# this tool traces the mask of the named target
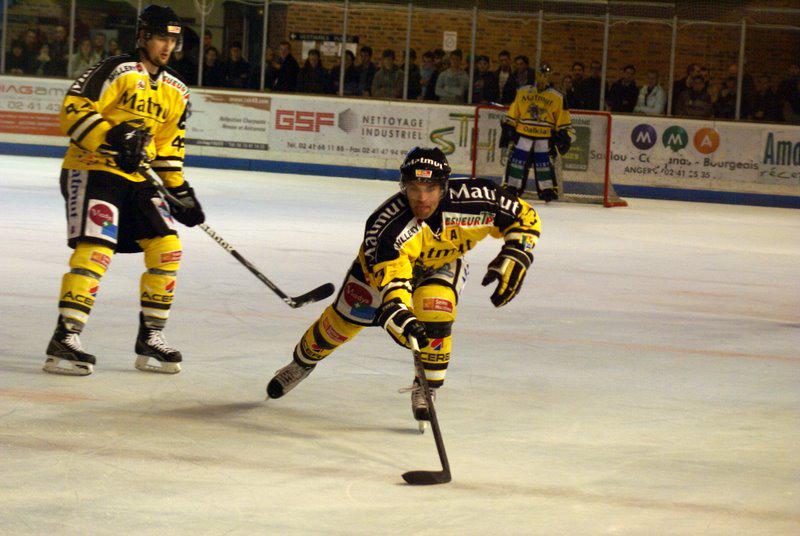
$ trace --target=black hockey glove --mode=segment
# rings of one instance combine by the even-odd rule
[[[378,322],[399,342],[403,336],[407,341],[409,337],[415,337],[420,348],[427,346],[429,342],[425,330],[424,324],[408,309],[406,305],[398,301],[391,301],[382,305],[378,312]]]
[[[563,155],[567,153],[571,147],[572,141],[569,131],[564,129],[560,130],[554,130],[550,138],[551,155],[556,156],[555,150],[559,155]]]
[[[511,301],[518,294],[527,271],[533,261],[533,257],[531,253],[524,251],[522,245],[517,242],[508,242],[503,246],[499,255],[489,263],[487,272],[482,281],[482,285],[486,286],[495,281],[499,282],[490,299],[497,308]]]
[[[498,145],[500,149],[508,147],[510,143],[516,144],[518,140],[518,134],[515,127],[504,122],[501,125],[501,133]]]
[[[123,122],[111,128],[106,135],[106,145],[105,149],[111,153],[118,167],[126,173],[130,174],[136,171],[147,156],[146,149],[149,144],[152,137],[148,131],[136,127],[128,123]]]
[[[184,183],[177,187],[167,189],[172,196],[176,198],[179,204],[167,199],[170,206],[170,211],[177,220],[188,227],[192,227],[201,224],[205,221],[205,216],[201,206],[188,182],[184,180]]]

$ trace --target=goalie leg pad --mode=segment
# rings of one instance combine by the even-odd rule
[[[79,332],[87,321],[99,289],[100,279],[106,271],[114,254],[113,250],[106,246],[84,242],[78,242],[69,261],[70,271],[63,276],[60,293],[59,312],[71,329]]]
[[[514,189],[519,193],[525,192],[530,166],[530,157],[533,147],[533,139],[522,136],[513,147],[508,158],[503,185]]]
[[[333,305],[329,305],[324,311],[318,320],[313,323],[306,331],[297,345],[294,352],[294,359],[306,367],[316,364],[329,355],[337,348],[357,335],[363,327],[352,323],[346,320],[336,312]]]
[[[168,318],[171,305],[173,301],[177,274],[182,254],[180,239],[175,235],[168,235],[149,239],[142,239],[137,242],[144,251],[147,271],[142,274],[140,281],[140,300],[141,310],[146,322],[163,328]]]
[[[538,139],[534,141],[532,157],[534,176],[538,197],[546,201],[551,201],[558,198],[558,186],[553,166],[550,157],[548,140]]]
[[[413,294],[415,315],[424,323],[429,340],[429,344],[420,350],[420,359],[430,386],[436,388],[441,387],[444,381],[451,356],[452,338],[452,327],[457,314],[456,295],[452,287],[441,284],[435,281],[423,282]]]

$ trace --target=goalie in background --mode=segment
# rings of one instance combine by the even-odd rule
[[[278,371],[267,387],[269,398],[280,398],[310,374],[317,364],[366,327],[381,325],[398,344],[409,348],[408,337],[413,336],[419,343],[421,360],[432,395],[442,386],[451,356],[451,331],[456,316],[458,298],[467,277],[468,265],[462,257],[487,235],[504,240],[498,255],[490,264],[482,282],[483,286],[498,283],[490,299],[498,308],[515,298],[533,259],[532,251],[540,236],[540,221],[534,209],[514,193],[483,179],[449,179],[450,167],[440,148],[416,148],[408,153],[400,169],[400,191],[383,203],[367,220],[362,244],[335,300],[307,330],[295,347],[292,361]],[[412,413],[418,421],[429,421],[428,407],[419,380],[415,377],[411,390]]]
[[[508,156],[503,185],[515,189],[519,195],[526,191],[529,174],[533,171],[536,190],[539,198],[547,202],[558,199],[560,186],[555,171],[554,160],[568,151],[574,138],[569,111],[564,108],[564,99],[561,93],[548,85],[551,68],[545,62],[536,73],[536,84],[520,87],[515,98],[501,124],[502,131],[499,143],[500,149],[508,147]]]
[[[45,372],[84,376],[92,373],[96,359],[82,348],[79,337],[93,307],[102,277],[107,270],[115,253],[144,252],[145,272],[141,275],[139,329],[135,344],[136,368],[145,371],[176,373],[180,371],[181,353],[164,340],[162,332],[168,318],[182,252],[174,220],[189,226],[203,223],[204,215],[192,189],[183,178],[185,124],[189,90],[177,74],[166,66],[172,52],[180,49],[182,38],[181,22],[171,8],[151,5],[142,12],[137,23],[137,49],[134,53],[107,58],[89,69],[76,80],[67,92],[60,114],[61,129],[71,139],[60,175],[61,192],[66,201],[68,244],[73,251],[69,261],[70,270],[62,277],[57,325],[46,351]],[[168,207],[157,190],[136,172],[144,161],[149,161],[169,191],[183,203],[181,207]]]

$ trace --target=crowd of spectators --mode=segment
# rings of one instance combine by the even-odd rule
[[[407,99],[466,104],[470,91],[472,103],[496,103],[508,105],[513,101],[518,87],[535,83],[535,74],[528,57],[501,50],[494,63],[487,55],[476,55],[474,77],[471,88],[469,77],[470,60],[458,48],[448,53],[440,49],[425,51],[418,66],[416,52],[411,49],[407,68],[403,53],[390,49],[383,50],[375,63],[371,46],[361,46],[356,54],[346,50],[343,81],[339,57],[323,58],[319,50],[309,50],[305,58],[298,61],[293,55],[291,43],[284,41],[274,50],[268,47],[265,52],[264,88],[269,91],[321,94],[340,94],[354,96],[393,99],[403,98],[407,70]],[[562,92],[567,108],[653,115],[666,115],[669,91],[664,86],[659,71],[646,71],[644,84],[638,85],[635,65],[625,65],[618,80],[608,79],[601,104],[601,63],[575,61],[569,73],[549,82]],[[61,24],[49,29],[29,28],[10,42],[5,63],[8,74],[75,78],[103,58],[121,53],[118,41],[108,38],[104,31],[86,31],[76,40],[73,55],[69,58],[68,29]],[[733,63],[722,76],[713,78],[708,68],[694,63],[687,66],[686,75],[673,83],[671,109],[675,117],[735,119],[738,87],[738,67]],[[740,118],[758,121],[800,123],[800,64],[789,65],[784,77],[743,75]],[[203,39],[202,85],[208,87],[260,89],[262,85],[261,62],[250,63],[244,58],[242,43],[233,41],[221,51],[213,46],[211,31],[207,29]],[[195,58],[180,51],[174,53],[171,64],[191,86],[197,83],[199,71]],[[332,64],[326,69],[324,58]]]

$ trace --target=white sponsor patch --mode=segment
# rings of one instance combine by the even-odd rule
[[[102,239],[116,244],[118,239],[119,223],[119,215],[118,208],[105,201],[90,198],[86,213],[84,236],[89,237],[93,237]]]
[[[81,232],[82,216],[81,212],[83,208],[86,191],[88,172],[85,170],[69,170],[67,177],[67,213],[68,239],[79,237]]]

